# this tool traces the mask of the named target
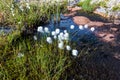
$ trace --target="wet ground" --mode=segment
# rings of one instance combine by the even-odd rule
[[[75,42],[80,43],[83,39],[87,41],[87,42],[91,42],[89,41],[94,42],[91,40],[94,40],[95,42],[96,38],[94,34],[95,33],[91,31],[90,28],[84,28],[84,24],[83,26],[83,30],[81,30],[79,29],[79,25],[75,24],[73,21],[72,17],[66,17],[62,15],[64,14],[61,14],[61,20],[59,22],[55,23],[52,17],[51,21],[47,24],[42,26],[44,27],[48,27],[50,31],[54,31],[57,27],[58,28],[62,31],[60,32],[64,32],[64,30],[67,30],[70,35],[70,40]],[[73,25],[76,27],[73,29],[71,29],[70,26]],[[71,38],[72,36],[72,40]]]
[[[90,31],[90,28],[82,30],[79,30],[78,34],[74,37],[73,41],[78,41],[78,43],[77,43],[79,51],[83,49],[86,49],[87,53],[85,51],[85,54],[81,56],[80,56],[74,60],[73,61],[73,65],[67,71],[70,75],[68,78],[68,80],[74,80],[72,79],[78,80],[82,79],[87,80],[120,80],[120,25],[112,24],[113,25],[109,25],[98,27],[94,26],[96,30],[93,32]],[[79,29],[78,25],[76,25],[73,21],[72,17],[65,17],[62,15],[59,23],[55,24],[53,20],[50,21],[50,24],[44,25],[44,26],[48,27],[52,30],[56,29],[54,28],[59,28],[63,31],[67,29],[70,33],[73,33]],[[105,20],[107,19],[102,18],[90,17],[83,15],[86,17],[92,20],[106,22],[110,22]],[[75,29],[73,30],[70,29],[70,25],[74,25],[75,27]],[[79,38],[82,36],[82,35],[86,37]],[[79,16],[81,16],[80,13]],[[72,72],[71,70],[72,68]],[[90,43],[92,44],[89,44]]]
[[[67,71],[67,75],[69,72],[68,79],[69,80],[74,80],[72,79],[78,80],[82,79],[87,80],[120,80],[120,25],[114,25],[116,24],[110,25],[108,25],[99,27],[93,26],[95,27],[95,31],[93,32],[90,31],[90,27],[87,27],[89,28],[83,30],[79,30],[79,25],[75,24],[72,17],[66,17],[61,14],[61,18],[60,22],[56,23],[54,21],[52,17],[51,21],[47,24],[43,25],[44,27],[48,27],[51,31],[55,30],[57,28],[61,29],[61,32],[65,31],[63,30],[68,30],[70,34],[74,35],[74,34],[77,30],[77,33],[72,40],[73,41],[77,42],[77,45],[80,52],[82,49],[86,49],[87,52],[82,52],[86,54],[81,55],[81,53],[77,58],[73,59],[73,62],[71,66]],[[86,15],[82,13],[83,14],[77,14],[77,16],[84,16],[88,18],[93,21],[97,21],[108,22],[107,20],[98,16],[94,17],[90,15]],[[13,31],[13,29],[5,27],[0,27],[0,36],[3,33],[7,34]],[[70,25],[74,25],[75,27],[75,29],[73,30],[70,29]]]

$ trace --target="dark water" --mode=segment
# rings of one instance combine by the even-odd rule
[[[51,19],[49,23],[43,26],[44,27],[48,27],[50,31],[53,31],[57,28],[59,28],[61,32],[65,32],[63,31],[65,30],[69,31],[67,32],[70,33],[70,37],[71,39],[69,40],[73,41],[78,42],[78,43],[82,41],[83,42],[90,42],[94,43],[92,42],[96,43],[97,41],[97,39],[95,35],[94,36],[94,32],[91,31],[90,28],[85,28],[82,30],[79,29],[79,26],[74,23],[72,18],[70,17],[66,17],[61,14],[60,21],[56,23],[55,22],[52,17],[52,19]],[[70,26],[73,25],[76,27],[74,29],[70,29]]]
[[[95,37],[94,32],[90,31],[90,28],[86,28],[88,29],[84,28],[83,30],[80,30],[78,25],[77,25],[73,22],[72,17],[66,17],[61,14],[60,17],[60,21],[59,22],[55,22],[53,17],[52,15],[51,19],[48,24],[43,25],[43,27],[48,27],[50,31],[51,32],[55,30],[57,28],[59,28],[61,32],[64,32],[64,30],[68,30],[66,31],[71,34],[69,34],[70,36],[70,41],[79,42],[77,43],[83,42],[92,43],[96,44],[97,40],[96,35]],[[5,35],[10,34],[13,30],[14,32],[14,29],[10,27],[0,27],[0,35]],[[73,25],[76,27],[74,29],[70,29],[70,26]]]

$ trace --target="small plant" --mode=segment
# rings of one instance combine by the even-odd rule
[[[120,9],[120,4],[115,6],[111,9],[114,11],[119,11]]]
[[[81,6],[83,10],[88,12],[92,12],[96,9],[97,5],[98,4],[91,4],[91,0],[85,0],[80,2],[79,1],[78,6]]]

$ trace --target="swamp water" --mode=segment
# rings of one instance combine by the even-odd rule
[[[69,39],[70,41],[78,43],[78,44],[82,42],[86,42],[92,44],[90,43],[94,44],[98,43],[97,37],[95,36],[94,31],[95,30],[92,31],[90,27],[89,29],[87,25],[83,25],[79,26],[74,23],[72,17],[67,17],[62,15],[64,14],[60,14],[60,21],[59,22],[55,22],[53,16],[51,19],[49,23],[41,26],[46,27],[48,28],[50,32],[55,31],[55,29],[60,29],[61,34],[62,33],[65,33],[66,30],[69,34]],[[72,29],[71,30],[71,25],[75,27]],[[38,34],[39,34],[39,32],[35,33]],[[94,26],[93,29],[95,29]],[[95,31],[97,31],[96,29]]]
[[[92,46],[90,45],[84,46],[87,47],[89,46],[88,54],[84,55],[83,57],[77,58],[75,62],[73,63],[71,69],[70,67],[70,71],[72,69],[75,73],[69,76],[68,80],[73,80],[73,78],[77,79],[78,80],[84,78],[86,79],[84,80],[98,80],[96,79],[105,80],[111,80],[109,79],[116,80],[120,80],[119,74],[120,68],[118,67],[120,64],[120,60],[119,60],[114,57],[115,53],[120,53],[120,52],[117,48],[112,46],[107,43],[102,43],[95,34],[96,33],[100,30],[96,29],[94,30],[96,31],[91,31],[91,28],[85,28],[83,24],[83,29],[80,29],[80,26],[76,25],[73,21],[71,17],[66,17],[62,15],[61,16],[60,22],[56,23],[54,23],[53,17],[49,24],[44,25],[44,27],[48,27],[51,31],[53,31],[57,28],[58,28],[62,31],[60,32],[64,32],[64,30],[67,30],[70,35],[70,39],[72,35],[73,36],[72,41],[77,42],[77,45],[78,47],[81,46],[81,42],[83,43],[92,44]],[[71,29],[70,26],[73,25],[76,27],[73,29]],[[68,69],[68,73],[70,73],[69,71]],[[103,30],[105,27],[104,25]],[[94,76],[97,75],[97,77]],[[81,50],[80,48],[79,50]],[[102,74],[104,75],[101,75]]]
[[[78,79],[86,78],[84,79],[88,80],[92,80],[94,78],[95,80],[99,78],[101,80],[108,80],[113,78],[113,80],[118,80],[120,79],[118,75],[119,75],[120,67],[119,69],[120,62],[113,57],[114,56],[108,55],[112,53],[109,53],[110,51],[112,52],[112,48],[109,52],[109,49],[106,49],[108,46],[106,48],[103,46],[105,48],[99,48],[97,52],[95,54],[94,50],[93,52],[90,52],[93,54],[89,54],[87,58],[87,56],[84,56],[84,58],[80,58],[80,59],[77,58],[74,64],[72,64],[71,68],[69,68],[75,70],[73,74],[71,73],[73,72],[67,72],[72,74],[68,77],[68,80],[73,80],[73,78]],[[97,30],[96,28],[95,31],[91,31],[91,29],[89,28],[85,28],[83,24],[83,28],[79,29],[81,28],[73,22],[72,17],[66,17],[61,14],[60,19],[60,21],[56,23],[55,24],[54,18],[51,18],[51,19],[48,24],[42,25],[41,26],[49,28],[50,33],[51,32],[55,30],[56,28],[60,29],[60,32],[64,32],[66,29],[67,31],[70,35],[70,40],[74,42],[77,42],[78,44],[78,46],[82,44],[80,44],[81,42],[86,43],[90,43],[94,45],[99,44],[99,42],[97,38],[94,33],[98,31]],[[9,34],[13,31],[14,31],[14,29],[5,27],[0,27],[0,35],[2,35],[2,33]],[[36,34],[38,39],[40,33],[36,31],[34,34],[35,36]],[[73,25],[75,26],[74,29],[71,29],[70,26]],[[104,76],[98,74],[103,74],[105,75],[105,79],[103,79]],[[96,74],[99,77],[95,77]],[[77,76],[73,75],[76,74]],[[87,74],[85,75],[83,73]],[[110,76],[113,75],[113,77]],[[83,74],[84,75],[80,75],[82,74]],[[91,49],[91,46],[90,47]],[[112,72],[114,73],[111,73]]]

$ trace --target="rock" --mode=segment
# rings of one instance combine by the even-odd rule
[[[95,33],[98,38],[102,41],[107,42],[114,42],[116,37],[115,36],[114,34],[105,32],[97,32]]]
[[[81,10],[83,8],[76,6],[70,10],[72,11],[72,12]]]
[[[119,25],[120,24],[120,20],[114,20],[114,24]]]
[[[75,16],[74,18],[73,16],[73,21],[78,25],[83,25],[87,24],[91,22],[87,17],[81,16]]]
[[[115,53],[114,56],[115,58],[120,60],[120,54],[119,53]]]
[[[102,38],[106,36],[106,33],[102,32],[97,32],[96,35],[100,38]]]
[[[115,17],[116,19],[120,19],[120,11],[117,11],[115,15]]]
[[[75,12],[81,10],[82,8],[77,6],[73,7],[69,6],[67,6],[67,9],[72,12]]]
[[[95,21],[88,23],[88,26],[93,27],[91,26],[96,27],[100,27],[104,25],[104,23],[102,22],[93,22]]]
[[[88,24],[89,27],[99,27],[106,26],[113,25],[113,23],[106,23],[98,21],[92,21],[88,18],[84,16],[74,16],[73,19],[74,23],[76,23],[78,25],[83,25]]]
[[[72,10],[72,6],[67,6],[67,10],[70,11]]]
[[[83,16],[77,16],[73,17],[74,24],[75,23],[78,25],[83,25],[88,24],[89,27],[100,27],[104,25],[105,23],[102,22],[92,21],[88,18]]]
[[[105,18],[109,18],[110,17],[106,14],[102,12],[94,11],[93,13],[97,14]]]
[[[117,28],[110,28],[110,30],[116,32],[120,30]]]
[[[77,4],[77,3],[81,1],[82,0],[68,0],[68,4],[69,6],[73,6]]]
[[[65,14],[63,15],[68,17],[75,16],[76,12],[70,12],[72,13]]]
[[[115,36],[112,34],[108,33],[104,38],[103,36],[103,40],[106,42],[111,42],[115,40]]]

